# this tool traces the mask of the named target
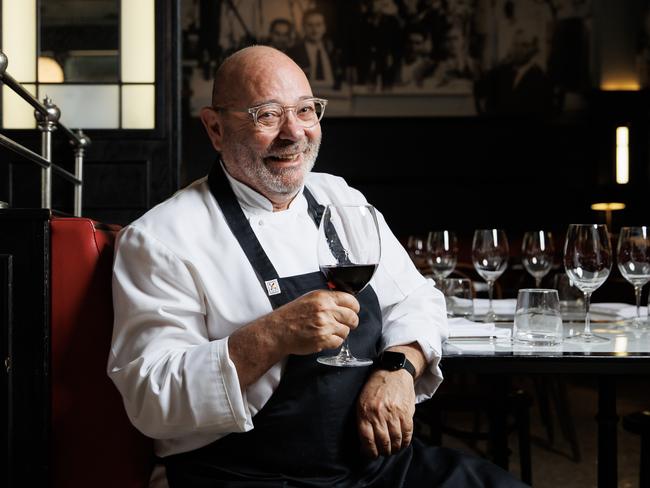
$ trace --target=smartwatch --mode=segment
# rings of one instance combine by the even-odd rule
[[[404,368],[407,371],[415,378],[416,373],[415,368],[411,362],[409,361],[404,353],[391,351],[384,351],[377,360],[376,365],[378,368],[390,371],[396,371]]]

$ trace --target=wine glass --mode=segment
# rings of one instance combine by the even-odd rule
[[[330,289],[357,295],[361,292],[372,278],[379,264],[381,252],[380,237],[375,208],[370,205],[327,205],[319,226],[317,252],[320,270],[324,274]],[[337,356],[317,357],[318,362],[333,366],[351,367],[368,366],[374,362],[370,359],[359,359],[354,357],[350,351],[346,337]]]
[[[457,262],[458,252],[458,243],[456,235],[453,231],[444,230],[440,231],[433,231],[429,232],[426,245],[428,260],[434,275],[436,285],[440,288],[444,279],[451,274],[455,267]]]
[[[412,261],[420,273],[425,273],[429,272],[429,265],[427,256],[426,239],[418,235],[409,235],[406,246],[407,251]]]
[[[480,276],[487,282],[488,288],[489,303],[488,310],[484,318],[484,322],[494,322],[498,318],[492,307],[494,283],[507,268],[509,252],[509,247],[506,235],[503,230],[495,229],[479,229],[474,232],[472,247],[472,258],[474,267]]]
[[[567,337],[567,341],[586,343],[600,343],[609,341],[610,339],[596,335],[591,332],[589,311],[591,294],[602,285],[609,275],[612,264],[612,254],[609,236],[606,225],[600,224],[571,224],[567,232],[564,249],[564,261],[565,271],[574,285],[583,292],[585,305],[585,326],[584,331]]]
[[[642,325],[642,321],[640,313],[640,304],[642,287],[650,280],[650,237],[646,226],[638,227],[624,227],[620,230],[617,248],[618,268],[625,279],[633,285],[635,291],[636,317],[633,322],[637,326]]]
[[[523,237],[522,246],[522,263],[527,272],[533,276],[536,288],[540,288],[542,279],[549,272],[552,267],[554,258],[554,246],[551,232],[541,230],[526,232]]]

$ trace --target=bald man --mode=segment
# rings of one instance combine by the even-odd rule
[[[513,482],[498,468],[449,450],[429,448],[412,441],[414,404],[431,396],[443,378],[438,367],[446,325],[444,298],[418,273],[380,215],[382,258],[370,285],[357,296],[329,290],[316,260],[317,227],[323,204],[367,204],[364,196],[337,177],[312,172],[321,140],[320,121],[327,102],[314,96],[303,71],[287,56],[273,48],[258,46],[236,52],[222,64],[215,76],[212,106],[202,110],[201,118],[218,157],[210,174],[185,188],[125,228],[118,237],[114,268],[115,325],[107,372],[121,392],[128,415],[137,428],[154,439],[156,454],[162,458],[171,488],[310,486],[316,487],[474,486],[499,479]],[[337,368],[317,363],[317,356],[334,354],[347,336],[356,355],[377,359],[373,367]]]

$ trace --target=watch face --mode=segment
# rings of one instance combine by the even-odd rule
[[[406,358],[405,354],[397,352],[387,351],[382,354],[382,367],[388,370],[396,370],[400,369],[404,367]]]

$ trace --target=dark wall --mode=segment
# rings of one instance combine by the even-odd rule
[[[587,187],[594,181],[595,173],[588,170],[596,150],[588,141],[590,130],[580,125],[553,126],[539,121],[516,122],[508,120],[474,119],[415,119],[393,120],[371,119],[366,120],[348,119],[330,120],[325,125],[326,136],[319,169],[341,175],[358,188],[382,211],[397,234],[421,233],[434,228],[452,228],[460,231],[483,227],[503,227],[507,229],[519,229],[528,225],[548,226],[555,222],[560,212],[580,213]],[[579,153],[571,148],[585,148]]]

